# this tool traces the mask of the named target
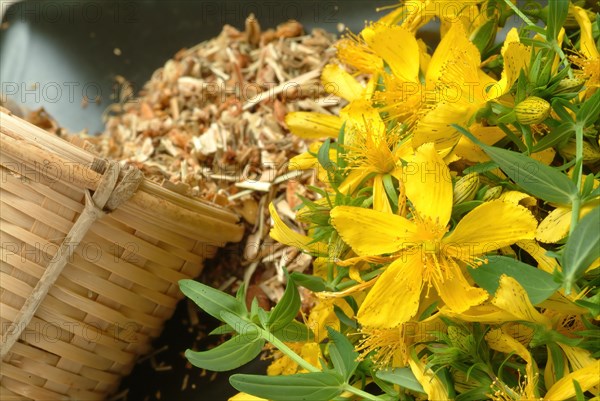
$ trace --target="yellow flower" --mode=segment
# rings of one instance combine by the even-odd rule
[[[523,390],[524,399],[536,399],[535,388],[538,375],[537,370],[537,366],[530,353],[525,346],[501,329],[492,329],[486,334],[485,338],[487,343],[491,349],[508,354],[514,353],[523,359],[526,363],[526,373],[525,382]],[[520,393],[521,388],[516,390]]]
[[[293,134],[303,138],[310,138],[317,139],[327,137],[337,138],[343,122],[339,116],[313,112],[292,112],[285,115],[285,122],[288,128]]]
[[[402,161],[412,150],[408,141],[402,139],[402,132],[397,129],[392,129],[386,132],[386,128],[377,110],[372,107],[366,102],[353,102],[348,112],[348,121],[355,121],[348,129],[348,140],[344,146],[346,152],[343,157],[346,162],[346,167],[349,173],[339,187],[339,191],[343,193],[353,193],[360,184],[372,175],[373,183],[373,208],[376,210],[391,213],[392,209],[384,188],[384,176],[388,174],[401,181]]]
[[[597,360],[592,363],[567,375],[558,381],[549,389],[544,398],[544,400],[553,401],[559,401],[572,398],[576,395],[574,383],[576,380],[583,392],[587,391],[593,387],[600,385],[600,360]]]
[[[411,346],[417,343],[434,340],[435,338],[434,331],[446,331],[446,326],[436,315],[425,320],[417,322],[412,321],[403,323],[397,327],[391,328],[381,328],[363,327],[361,330],[362,337],[356,349],[361,354],[360,358],[365,358],[367,354],[373,352],[371,359],[379,370],[386,367],[402,367],[408,364]]]
[[[321,242],[316,242],[310,237],[294,231],[285,225],[285,224],[278,215],[276,210],[273,204],[269,204],[269,211],[274,223],[273,227],[270,231],[270,236],[277,241],[283,244],[301,249],[302,251],[313,254],[326,254],[327,250],[327,245]]]
[[[572,214],[572,210],[570,206],[557,206],[554,210],[549,213],[540,223],[536,231],[536,239],[542,242],[549,243],[554,243],[558,242],[567,236],[570,230]],[[586,215],[596,207],[600,206],[600,200],[594,200],[584,205],[580,210],[580,219]]]
[[[585,10],[577,6],[573,6],[569,9],[574,15],[580,27],[580,56],[571,57],[572,62],[581,68],[580,76],[586,80],[586,85],[588,88],[585,92],[586,97],[591,96],[600,86],[600,53],[593,38],[591,22]]]
[[[421,27],[428,23],[432,18],[437,17],[441,20],[441,32],[443,37],[447,30],[449,25],[459,20],[467,27],[474,29],[481,24],[481,19],[485,17],[484,13],[478,9],[477,4],[482,3],[484,0],[467,0],[463,1],[449,0],[413,0],[409,1],[401,1],[400,4],[386,7],[395,9],[382,18],[378,22],[390,25],[399,24],[410,31],[415,32]]]
[[[409,365],[418,382],[420,383],[427,395],[429,400],[443,401],[448,400],[448,392],[443,383],[440,379],[431,369],[426,367],[426,364],[413,353],[409,359]],[[422,347],[417,347],[418,349]]]
[[[459,262],[475,264],[477,256],[511,244],[520,239],[532,238],[536,225],[535,219],[527,209],[500,201],[487,202],[474,209],[459,222],[452,233],[446,236],[452,208],[452,185],[449,170],[434,148],[433,144],[427,144],[418,149],[402,174],[407,196],[413,205],[412,220],[403,217],[355,207],[341,206],[332,209],[331,222],[343,239],[359,256],[368,256],[392,254],[395,259],[383,272],[359,309],[358,320],[362,325],[380,328],[394,327],[413,318],[419,306],[419,301],[424,284],[435,289],[446,305],[454,311],[461,312],[481,303],[487,298],[488,294],[482,289],[471,286],[464,275]],[[504,216],[499,222],[495,216]]]

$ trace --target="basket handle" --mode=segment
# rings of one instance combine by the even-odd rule
[[[89,190],[85,188],[85,207],[62,242],[58,252],[58,257],[54,258],[47,266],[42,276],[18,313],[14,322],[2,336],[2,348],[0,352],[0,358],[3,362],[7,355],[33,317],[42,302],[66,265],[69,259],[93,223],[107,212],[114,210],[131,197],[135,192],[143,179],[143,175],[140,170],[131,166],[125,173],[121,181],[119,183],[120,166],[117,162],[109,161],[107,167],[95,192],[92,196]]]

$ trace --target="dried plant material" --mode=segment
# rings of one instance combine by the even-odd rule
[[[130,92],[124,93],[111,108],[112,115],[108,116],[105,133],[94,140],[103,155],[133,163],[145,173],[146,177],[173,191],[233,208],[247,224],[247,234],[241,245],[242,265],[255,269],[247,275],[260,274],[268,278],[277,276],[275,268],[287,254],[268,237],[269,222],[266,206],[275,199],[289,222],[293,221],[293,208],[300,203],[296,193],[305,193],[305,186],[312,177],[299,171],[287,171],[287,160],[307,150],[307,143],[289,133],[284,118],[287,113],[295,111],[315,111],[337,114],[341,104],[331,102],[331,96],[324,90],[319,79],[321,69],[333,57],[335,36],[318,29],[306,35],[301,24],[291,20],[273,29],[263,31],[255,17],[251,14],[246,20],[244,33],[226,25],[219,36],[178,53],[157,70],[143,88],[140,98],[131,101]],[[311,257],[287,259],[298,270],[309,267]],[[280,274],[277,280],[262,284],[273,287],[270,294],[282,294]],[[117,84],[130,91],[131,85],[122,77],[117,77]]]

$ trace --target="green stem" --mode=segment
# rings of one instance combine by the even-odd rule
[[[570,235],[572,234],[578,222],[579,218],[580,210],[581,200],[578,195],[576,198],[572,200],[572,213],[570,227]]]
[[[266,330],[259,328],[262,338],[274,345],[278,349],[304,369],[310,372],[321,372],[321,370],[315,367],[309,363],[291,349],[280,340],[271,333]]]
[[[570,229],[570,234],[572,234],[576,226],[579,219],[581,200],[580,195],[581,191],[583,167],[583,128],[580,123],[575,125],[576,139],[576,150],[575,165],[573,173],[573,180],[574,180],[578,190],[577,195],[572,201],[572,213]]]
[[[576,141],[576,161],[574,175],[575,183],[579,192],[580,192],[582,183],[583,158],[583,127],[580,122],[575,125]]]
[[[358,389],[347,383],[344,386],[344,390],[345,390],[354,394],[362,397],[365,399],[376,401],[383,401],[384,399],[359,389]]]
[[[507,5],[528,25],[531,26],[535,26],[535,24],[520,10],[510,1],[512,0],[504,0]]]

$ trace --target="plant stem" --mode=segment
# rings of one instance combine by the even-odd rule
[[[531,26],[535,26],[535,24],[520,10],[509,0],[504,0],[507,5],[528,25]]]
[[[580,122],[575,125],[576,141],[576,161],[574,174],[575,183],[579,192],[580,192],[582,183],[583,158],[583,127]]]
[[[573,173],[573,178],[578,189],[577,196],[573,199],[571,204],[572,208],[572,214],[570,228],[570,234],[572,234],[576,226],[579,219],[581,200],[580,196],[582,181],[583,159],[583,128],[580,123],[575,125],[576,139],[576,161]]]
[[[261,328],[260,331],[261,336],[267,341],[271,343],[278,349],[295,362],[300,366],[310,372],[321,372],[321,370],[315,367],[309,363],[291,349],[280,340],[271,333]]]
[[[354,394],[362,397],[365,399],[376,401],[383,401],[383,399],[382,398],[364,391],[356,388],[351,385],[346,383],[344,386],[344,390],[345,390]]]
[[[577,224],[579,219],[580,209],[580,203],[581,201],[578,195],[576,198],[572,200],[572,214],[570,226],[570,231],[569,235],[571,235],[573,232]]]

